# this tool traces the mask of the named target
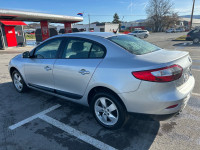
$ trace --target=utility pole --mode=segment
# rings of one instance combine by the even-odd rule
[[[90,31],[90,14],[88,14],[89,26],[89,33]]]
[[[195,0],[193,0],[192,13],[191,13],[190,26],[190,31],[192,28],[193,15],[194,10]]]

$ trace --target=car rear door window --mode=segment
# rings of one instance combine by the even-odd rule
[[[62,58],[67,59],[80,59],[97,58],[103,58],[105,54],[105,49],[104,47],[97,44],[88,40],[80,39],[70,39],[66,45],[63,51]]]
[[[105,54],[105,50],[104,47],[101,46],[96,44],[93,44],[89,57],[90,58],[103,58]]]
[[[88,58],[90,49],[91,49],[92,45],[93,44],[86,41],[77,39],[71,39],[73,40],[69,40],[69,41],[65,48],[63,53],[62,58],[77,59],[81,59]]]

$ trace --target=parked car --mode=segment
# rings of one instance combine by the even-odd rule
[[[180,28],[176,29],[176,32],[185,32],[185,29],[183,28]]]
[[[130,33],[127,34],[130,35],[140,38],[147,38],[149,35],[149,31],[145,30],[138,30],[134,31]]]
[[[196,29],[194,30],[190,30],[192,31],[188,32],[186,39],[188,41],[193,41],[194,44],[196,44],[200,42],[200,29]]]
[[[128,115],[135,113],[144,114],[148,115],[157,120],[161,120],[169,118],[173,116],[182,110],[186,106],[195,83],[194,77],[191,73],[191,69],[192,61],[188,52],[180,51],[169,51],[158,47],[138,38],[129,35],[99,32],[81,32],[55,36],[48,39],[29,52],[28,51],[13,58],[9,64],[9,71],[15,88],[20,93],[24,92],[29,88],[41,91],[68,100],[85,105],[90,107],[97,122],[103,126],[110,129],[117,129],[123,126],[126,121]]]
[[[58,33],[61,34],[66,34],[65,31],[65,29],[63,28],[61,29],[60,29]],[[72,28],[72,32],[74,33],[77,32],[81,32],[77,29],[79,28]]]
[[[166,33],[176,33],[176,29],[172,28],[171,28],[167,30],[166,29]]]

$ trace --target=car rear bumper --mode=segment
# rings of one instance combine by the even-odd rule
[[[143,119],[147,120],[147,118],[151,119],[150,118],[156,121],[163,121],[169,119],[173,117],[180,112],[176,112],[176,113],[169,114],[159,115],[148,114],[134,113],[129,113],[129,115],[134,117],[135,118],[139,119]]]
[[[157,82],[158,86],[156,86],[156,83],[149,82],[143,83],[142,82],[138,90],[134,92],[123,93],[119,94],[126,107],[128,112],[140,113],[144,114],[159,115],[168,115],[176,113],[180,111],[185,107],[187,103],[190,98],[190,95],[194,87],[195,81],[193,76],[191,76],[186,83],[179,87],[174,87],[173,83],[161,84],[163,83],[158,84]],[[176,107],[172,108],[166,108],[173,105],[177,105]]]

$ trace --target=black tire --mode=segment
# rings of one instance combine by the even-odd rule
[[[92,101],[90,105],[90,109],[91,109],[94,116],[97,122],[104,127],[108,129],[115,130],[120,128],[125,124],[128,119],[128,117],[127,112],[125,107],[117,96],[115,96],[115,95],[108,92],[99,92],[97,93],[93,96]],[[112,125],[108,125],[103,123],[97,116],[95,112],[95,108],[96,102],[102,97],[106,98],[110,100],[114,103],[117,108],[117,110],[112,111],[112,115],[114,115],[115,111],[118,111],[118,118],[116,123]],[[109,118],[106,119],[109,120]]]
[[[193,40],[193,44],[198,44],[200,42],[200,38],[194,38]]]
[[[147,38],[148,36],[149,35],[145,34],[144,38]]]
[[[25,83],[23,78],[19,72],[20,71],[14,70],[12,74],[12,78],[13,84],[14,86],[17,91],[17,92],[22,93],[26,91],[27,91],[28,87],[27,87],[26,83]],[[17,88],[16,84],[14,83],[15,81],[14,77],[15,79],[15,75],[19,76],[21,78],[20,82],[22,86],[21,88]]]

